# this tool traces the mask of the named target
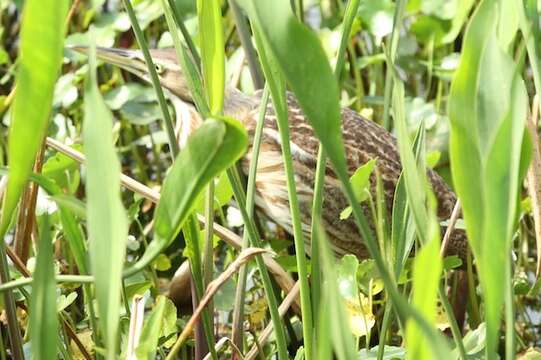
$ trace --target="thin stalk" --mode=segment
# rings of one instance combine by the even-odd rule
[[[296,15],[301,22],[304,22],[304,9],[303,0],[295,0],[295,9]],[[305,355],[306,357],[306,353],[305,351]]]
[[[205,289],[212,280],[213,274],[213,243],[214,203],[214,194],[215,190],[214,179],[212,179],[207,188],[206,196],[205,211],[204,245],[203,260],[203,278]]]
[[[504,300],[505,308],[505,354],[506,354],[505,358],[512,360],[516,358],[516,345],[515,322],[515,317],[513,301],[514,301],[513,281],[513,277],[511,263],[511,259],[506,262],[506,281],[505,302]]]
[[[131,4],[130,0],[123,0],[126,9],[129,17],[136,37],[146,62],[151,82],[155,91],[163,118],[165,130],[168,138],[168,142],[174,159],[179,151],[179,146],[176,140],[174,129],[173,121],[169,112],[164,94],[161,87],[156,68],[150,54],[146,40],[137,20],[135,13]]]
[[[469,299],[468,301],[470,305],[470,313],[469,315],[471,319],[470,325],[473,323],[475,329],[481,322],[481,317],[479,309],[479,305],[477,299],[474,276],[472,254],[468,249],[467,254],[467,267],[468,289]]]
[[[190,268],[192,272],[192,276],[197,296],[197,301],[202,298],[204,291],[203,277],[202,270],[202,265],[200,256],[201,252],[199,246],[199,229],[196,221],[194,217],[190,216],[184,229],[184,233],[186,241],[190,249],[188,258],[190,262]],[[209,350],[213,359],[217,360],[217,355],[214,347],[212,319],[207,307],[201,316],[203,328]]]
[[[266,86],[263,91],[258,120],[256,126],[252,150],[252,157],[250,165],[247,183],[246,208],[248,215],[253,219],[253,212],[255,196],[255,186],[257,171],[257,167],[260,151],[262,137],[262,133],[269,96],[269,90]],[[243,336],[242,325],[244,314],[245,291],[247,276],[247,266],[242,266],[239,272],[235,298],[235,308],[233,313],[232,336],[233,344],[241,350],[243,342]],[[242,250],[249,246],[249,240],[246,232],[243,237]]]
[[[16,312],[16,307],[12,292],[8,290],[4,294],[4,301],[7,318],[8,331],[11,349],[15,360],[23,360],[24,356],[18,320]],[[1,240],[0,249],[0,276],[1,282],[0,287],[9,284],[10,275],[6,255],[5,242]]]
[[[261,255],[255,257],[267,298],[268,305],[272,323],[275,330],[275,336],[277,344],[279,359],[283,360],[288,359],[288,356],[285,335],[280,316],[270,277],[268,271]],[[248,233],[248,237],[252,246],[257,247],[261,247],[261,241],[255,227],[254,223],[246,211],[246,199],[242,187],[238,178],[238,174],[235,167],[228,169],[227,174],[232,186],[233,193],[238,204],[241,215],[245,224],[245,229]]]
[[[312,302],[314,314],[314,322],[316,325],[315,332],[319,331],[321,327],[317,326],[320,320],[320,316],[321,312],[319,310],[321,302],[321,287],[323,278],[322,274],[320,252],[318,243],[319,237],[311,235],[311,263],[312,267],[311,271],[312,279]],[[323,200],[323,194],[325,178],[326,158],[326,152],[320,144],[318,151],[318,154],[314,186],[314,191],[312,207],[312,213],[311,234],[314,234],[318,231],[316,221],[313,219],[321,219]],[[319,339],[317,332],[314,338]]]
[[[245,54],[252,79],[255,89],[261,89],[264,85],[264,79],[261,72],[257,58],[256,52],[252,43],[251,38],[250,31],[245,18],[235,0],[229,0],[229,3],[241,44]]]
[[[323,200],[323,193],[325,180],[326,154],[321,144],[319,147],[316,168],[312,209],[312,219],[321,219]],[[335,77],[339,81],[345,60],[345,51],[347,47],[353,19],[359,4],[359,0],[350,0],[345,11],[343,28],[342,32],[340,46],[337,55],[337,59],[334,71]],[[317,237],[312,236],[311,252],[312,262],[312,306],[315,318],[316,325],[319,320],[320,293],[322,277],[321,271],[319,247]],[[315,234],[318,229],[316,229],[316,222],[312,220],[311,227],[311,234]],[[319,327],[314,328],[317,332]]]
[[[390,301],[386,301],[383,318],[382,320],[382,324],[379,335],[379,342],[377,356],[377,360],[382,360],[384,355],[384,350],[386,341],[387,333],[390,323],[390,318],[392,306]]]
[[[447,316],[450,325],[451,331],[461,359],[466,360],[468,357],[462,341],[462,335],[455,317],[453,311],[452,307],[445,293],[445,290],[441,281],[438,290],[440,300],[443,306]]]
[[[302,224],[298,199],[295,181],[295,177],[291,154],[289,128],[287,120],[287,114],[277,111],[277,122],[280,135],[283,163],[286,176],[286,180],[293,231],[296,261],[300,285],[300,291],[303,333],[304,341],[305,359],[311,360],[313,352],[312,314],[306,257],[304,238],[302,230]],[[273,97],[273,101],[277,100]]]
[[[402,22],[405,10],[406,0],[398,0],[394,15],[393,28],[390,38],[390,44],[388,58],[391,60],[388,62],[389,66],[394,66],[394,62],[398,45],[400,26]],[[387,69],[385,81],[384,96],[383,121],[383,127],[386,129],[390,129],[390,119],[389,115],[391,100],[391,96],[394,78],[393,77],[393,69]]]
[[[169,6],[172,11],[172,14],[174,18],[175,22],[181,31],[182,35],[185,40],[191,55],[197,68],[200,70],[201,64],[201,60],[196,47],[185,26],[182,17],[175,4],[174,0],[168,0]]]

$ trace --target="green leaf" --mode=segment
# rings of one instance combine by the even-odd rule
[[[367,197],[366,189],[369,189],[369,180],[374,168],[376,164],[376,159],[372,159],[367,162],[358,168],[350,178],[350,182],[353,188],[355,195],[359,202],[364,201]]]
[[[32,351],[34,359],[54,359],[57,355],[57,349],[58,323],[56,299],[56,283],[53,263],[54,263],[52,240],[51,241],[48,217],[45,213],[40,231],[41,238],[39,242],[36,265],[36,269],[33,275],[33,285],[30,303],[30,334]]]
[[[376,159],[370,159],[369,161],[358,168],[350,178],[350,182],[354,192],[356,198],[358,202],[363,202],[368,198],[369,194],[369,180],[374,168],[376,164]],[[352,210],[350,205],[340,212],[340,220],[344,220],[350,217]]]
[[[413,303],[420,311],[430,323],[434,324],[436,316],[436,303],[440,278],[442,267],[442,260],[439,255],[440,245],[438,227],[433,218],[432,225],[434,236],[421,250],[417,255],[414,262],[413,275]],[[406,329],[406,336],[408,347],[407,359],[432,359],[439,354],[433,352],[418,326],[414,321],[410,320],[407,324]]]
[[[158,347],[158,340],[161,334],[162,327],[166,305],[166,297],[159,295],[156,300],[156,305],[150,314],[144,325],[142,330],[139,344],[136,349],[137,358],[142,359],[156,359],[156,351]]]
[[[86,180],[87,212],[87,224],[90,246],[90,257],[91,269],[95,279],[95,288],[101,327],[105,341],[107,358],[115,358],[118,338],[118,330],[120,311],[120,294],[124,259],[128,229],[126,214],[120,198],[120,165],[113,145],[112,126],[112,115],[103,100],[97,86],[95,49],[92,45],[89,52],[89,63],[90,67],[89,76],[86,80],[85,87],[83,134],[87,173]]]
[[[509,264],[518,195],[520,164],[525,120],[527,115],[527,96],[525,87],[517,72],[513,59],[500,48],[496,33],[496,26],[499,12],[493,2],[483,1],[474,14],[466,32],[461,60],[451,87],[449,112],[451,123],[450,146],[451,168],[456,191],[461,199],[468,237],[476,259],[485,302],[487,333],[487,355],[494,355],[497,347],[501,309],[507,285],[504,281]]]
[[[150,262],[170,244],[178,233],[186,220],[198,196],[209,181],[235,163],[242,155],[247,147],[248,139],[246,131],[238,121],[224,117],[219,119],[208,119],[191,135],[186,146],[179,154],[163,185],[160,199],[155,212],[155,238],[149,245],[143,256],[132,269],[140,269]]]
[[[0,222],[0,238],[3,238],[9,226],[12,215],[16,207],[35,160],[36,155],[45,135],[50,116],[55,84],[62,64],[65,27],[64,23],[68,5],[68,1],[43,0],[27,0],[25,4],[20,37],[20,51],[18,71],[16,84],[17,88],[12,110],[12,115],[9,133],[8,147],[10,174],[3,204]]]
[[[218,115],[222,112],[224,98],[225,72],[224,41],[220,4],[219,0],[197,0],[197,10],[199,23],[201,52],[201,58],[203,65],[203,71],[204,83],[211,114]]]

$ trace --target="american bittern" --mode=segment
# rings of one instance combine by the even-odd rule
[[[350,109],[344,108],[342,112],[342,131],[350,174],[371,159],[377,159],[377,166],[382,178],[388,213],[391,213],[395,188],[401,171],[401,165],[395,139],[389,132],[375,123],[364,118]],[[258,163],[256,205],[265,215],[292,234],[292,226],[280,142],[275,116],[271,104],[266,113],[260,157]],[[308,240],[310,237],[311,210],[316,163],[319,142],[292,94],[288,94],[290,137],[292,153],[302,220],[302,227]],[[322,218],[322,225],[326,230],[334,251],[338,254],[354,254],[361,259],[369,257],[369,255],[353,219],[340,220],[340,212],[349,205],[343,194],[338,180],[329,166],[326,172]],[[174,95],[188,102],[193,102],[173,49],[151,50],[162,85]],[[260,92],[250,97],[233,88],[227,87],[224,113],[241,121],[253,137],[261,99]],[[148,69],[141,52],[134,50],[98,48],[97,54],[100,59],[120,67],[148,81]],[[438,201],[437,215],[441,219],[449,219],[456,201],[456,197],[439,175],[428,169],[428,176]],[[463,231],[455,231],[451,237],[446,251],[446,255],[458,255],[464,259],[467,248],[467,241]],[[247,173],[251,156],[251,147],[242,161],[242,169]],[[195,123],[181,124],[188,133],[199,125]],[[371,177],[371,188],[375,190],[375,176]],[[73,48],[85,52],[84,48]]]

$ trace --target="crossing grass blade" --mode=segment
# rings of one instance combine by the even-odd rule
[[[487,357],[493,357],[497,348],[501,309],[506,289],[510,290],[503,279],[510,264],[510,253],[518,192],[520,162],[527,103],[526,90],[513,61],[499,46],[496,32],[497,8],[492,2],[483,1],[477,9],[467,29],[460,63],[451,86],[450,107],[449,111],[451,123],[450,145],[451,167],[456,190],[461,200],[468,237],[476,259],[485,302],[485,317],[487,324]]]
[[[30,304],[30,332],[32,353],[34,359],[56,359],[57,353],[58,321],[56,299],[56,285],[54,269],[53,246],[51,240],[48,216],[46,213],[42,219],[42,224],[40,228],[40,237],[37,256],[36,269],[33,275],[33,285]]]
[[[88,228],[91,270],[95,278],[95,290],[102,333],[106,348],[106,358],[111,359],[116,359],[120,310],[120,296],[122,273],[128,229],[126,214],[120,198],[120,166],[113,143],[112,128],[112,115],[103,100],[97,86],[95,48],[91,46],[89,60],[90,70],[85,85],[85,99],[84,103],[85,115],[83,125],[83,136],[87,170],[86,183],[87,209],[87,230]]]

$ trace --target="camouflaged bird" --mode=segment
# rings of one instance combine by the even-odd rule
[[[401,164],[395,138],[382,127],[346,107],[341,110],[342,122],[342,134],[345,147],[349,174],[370,160],[375,159],[383,184],[387,211],[391,213],[395,189],[401,172]],[[266,112],[260,153],[257,170],[255,204],[261,212],[289,232],[293,232],[279,135],[275,113],[270,103]],[[303,230],[308,242],[310,237],[311,212],[316,165],[319,142],[292,93],[287,93],[289,116],[290,142]],[[340,184],[331,167],[327,165],[324,187],[322,222],[334,250],[338,255],[353,254],[362,259],[370,257],[354,219],[340,220],[340,214],[348,205]],[[181,69],[177,62],[174,49],[151,50],[151,52],[162,86],[184,101],[193,102]],[[228,86],[225,98],[224,113],[242,122],[253,139],[261,101],[261,91],[250,96]],[[148,68],[140,51],[120,49],[98,48],[96,53],[100,59],[120,67],[148,81]],[[431,183],[438,202],[437,216],[441,221],[450,218],[456,200],[455,195],[436,172],[428,170],[428,178]],[[467,249],[467,240],[463,231],[453,231],[445,255],[457,255],[464,260]],[[192,116],[190,121],[180,124],[180,132],[185,138],[199,126],[201,120]],[[247,174],[252,156],[251,145],[241,162],[243,171]],[[375,175],[370,178],[372,194],[375,190]],[[372,219],[367,205],[363,204],[367,219]],[[84,48],[75,47],[74,50],[86,52]]]

